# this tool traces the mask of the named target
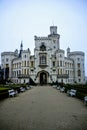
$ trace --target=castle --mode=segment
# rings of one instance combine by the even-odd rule
[[[64,50],[60,48],[60,44],[59,39],[60,41],[60,36],[57,32],[57,26],[50,26],[50,34],[46,37],[41,37],[35,36],[34,38],[35,42],[34,55],[31,55],[30,49],[28,48],[27,50],[23,50],[23,43],[21,42],[20,48],[20,52],[19,54],[17,49],[13,52],[2,52],[1,55],[1,69],[2,69],[4,74],[3,75],[4,79],[7,78],[11,79],[13,82],[20,83],[26,83],[30,82],[30,78],[37,84],[46,84],[54,82],[57,82],[55,81],[62,83],[60,82],[67,84],[74,84],[72,83],[84,84],[85,82],[85,76],[84,57],[84,52],[80,51],[77,51],[71,52],[69,46],[67,49],[67,56],[65,56],[65,52]]]

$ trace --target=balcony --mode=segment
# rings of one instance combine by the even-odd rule
[[[30,77],[29,74],[20,74],[19,73],[18,78],[29,78]]]
[[[56,67],[55,66],[51,69],[54,71],[56,71]]]
[[[39,64],[39,67],[43,69],[47,67],[49,65],[45,64]]]
[[[31,71],[35,71],[33,70],[36,68],[32,67],[30,69]]]
[[[69,75],[67,74],[61,74],[57,75],[57,78],[69,78]]]

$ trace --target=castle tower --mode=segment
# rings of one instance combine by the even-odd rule
[[[50,34],[57,34],[57,26],[50,26]]]
[[[49,39],[51,39],[53,44],[52,44],[54,52],[55,51],[57,50],[60,49],[60,43],[59,42],[60,36],[61,35],[57,34],[57,26],[50,26],[50,35],[47,36],[51,38]]]
[[[67,51],[67,57],[69,57],[70,52],[70,48],[68,46]]]

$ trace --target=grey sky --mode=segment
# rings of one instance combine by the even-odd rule
[[[24,49],[30,48],[30,49],[33,55],[34,51],[33,52],[34,47],[34,35],[41,36],[46,36],[50,33],[49,28],[50,26],[54,24],[54,25],[58,26],[58,32],[60,35],[60,47],[66,51],[67,47],[69,46],[71,49],[71,51],[81,51],[85,52],[85,69],[87,65],[87,53],[86,49],[87,43],[87,0],[0,0],[0,54],[4,51],[13,51],[16,49],[20,49],[20,44],[21,40],[23,41]],[[86,70],[86,76],[87,74],[87,68]]]

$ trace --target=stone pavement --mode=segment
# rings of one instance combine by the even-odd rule
[[[0,130],[87,130],[87,107],[84,106],[82,101],[78,99],[70,97],[67,96],[66,93],[61,93],[57,90],[49,86],[41,86],[43,87],[38,86],[40,87],[35,87],[30,90],[27,90],[26,92],[19,94],[19,96],[18,97],[5,99],[4,101],[0,101]]]

